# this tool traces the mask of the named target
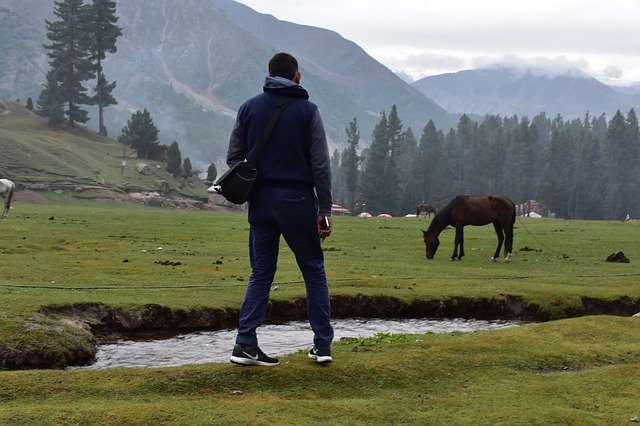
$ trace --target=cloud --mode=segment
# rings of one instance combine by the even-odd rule
[[[579,59],[573,60],[564,56],[560,56],[552,58],[542,56],[526,57],[511,55],[504,55],[497,58],[493,58],[485,56],[474,57],[472,61],[474,68],[481,68],[502,67],[511,68],[522,71],[527,71],[531,72],[535,75],[557,76],[568,75],[575,77],[585,77],[593,72],[585,59]]]
[[[601,73],[604,77],[612,79],[618,79],[622,77],[623,73],[622,69],[616,66],[607,66]]]

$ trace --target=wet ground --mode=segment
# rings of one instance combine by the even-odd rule
[[[169,339],[141,341],[122,341],[98,346],[97,361],[92,365],[79,368],[84,369],[99,369],[121,367],[158,367],[228,361],[234,342],[236,331],[228,329],[211,332],[200,332],[181,335]],[[501,320],[491,321],[463,319],[335,319],[333,323],[336,341],[346,338],[370,337],[378,333],[400,334],[405,333],[425,333],[472,332],[482,330],[512,327],[523,323],[518,321],[505,321]],[[313,334],[307,322],[289,322],[281,325],[265,325],[258,329],[259,344],[264,352],[270,355],[283,355],[311,348]]]

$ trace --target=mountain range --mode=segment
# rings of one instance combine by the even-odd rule
[[[558,73],[533,69],[519,69],[506,66],[469,70],[427,77],[414,82],[413,86],[434,100],[449,112],[481,115],[498,114],[505,116],[519,115],[532,117],[541,112],[546,112],[548,116],[561,115],[565,118],[583,117],[588,110],[592,117],[604,114],[611,119],[618,108],[625,113],[632,108],[640,108],[640,91],[633,87],[627,88],[615,88],[604,84],[596,79],[578,71]]]
[[[548,116],[581,117],[588,111],[594,116],[605,112],[609,118],[618,109],[625,110],[640,105],[639,87],[612,88],[588,76],[574,73],[559,75],[501,67],[464,71],[425,78],[409,84],[373,58],[356,44],[329,30],[282,21],[231,0],[118,0],[116,8],[123,34],[117,41],[118,53],[108,55],[104,63],[107,80],[118,82],[114,93],[120,104],[106,108],[106,125],[110,136],[117,137],[133,112],[147,108],[159,130],[162,144],[177,140],[184,157],[189,156],[195,167],[203,170],[209,163],[223,158],[236,111],[243,101],[261,91],[269,57],[279,51],[287,51],[298,58],[302,73],[302,83],[322,112],[333,150],[346,139],[345,128],[356,117],[365,146],[382,110],[388,111],[396,104],[404,128],[411,127],[418,137],[430,118],[443,131],[456,124],[461,113],[476,115],[492,114],[533,116],[545,110]],[[45,20],[54,20],[53,1],[33,0],[0,0],[0,99],[37,99],[49,67],[43,44],[47,43]],[[88,107],[92,118],[87,125],[97,129],[96,111]]]
[[[269,58],[278,51],[287,51],[298,58],[303,76],[302,83],[322,112],[329,138],[336,144],[345,139],[345,129],[353,118],[357,118],[363,139],[368,138],[382,110],[388,111],[395,103],[405,126],[420,130],[430,118],[440,127],[455,125],[457,118],[402,80],[356,45],[333,31],[281,21],[269,15],[260,14],[245,6],[230,0],[120,0],[116,6],[123,35],[117,42],[118,51],[104,61],[107,80],[118,82],[114,93],[120,104],[106,109],[106,125],[111,136],[117,136],[132,112],[145,108],[150,111],[163,142],[178,141],[184,156],[189,156],[194,164],[201,167],[223,156],[236,111],[243,101],[261,91]],[[42,46],[46,42],[45,19],[54,21],[53,3],[40,0],[0,0],[0,22],[12,22],[11,27],[3,25],[0,57],[7,58],[0,69],[0,98],[38,98],[48,68],[46,53]],[[5,42],[9,38],[25,41],[17,46]],[[91,127],[97,127],[95,118],[87,124]]]

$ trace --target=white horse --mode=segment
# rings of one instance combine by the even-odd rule
[[[5,218],[8,214],[15,189],[15,184],[11,181],[7,179],[0,179],[0,194],[4,200],[4,209],[2,214],[0,218]]]

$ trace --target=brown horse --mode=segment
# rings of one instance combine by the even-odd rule
[[[431,213],[436,213],[436,211],[431,204],[424,201],[417,205],[417,209],[416,216],[419,217],[423,213],[424,213],[426,217],[430,217]]]
[[[505,246],[505,261],[509,261],[512,255],[513,239],[513,231],[516,215],[514,203],[506,197],[494,195],[476,196],[458,195],[435,215],[427,231],[422,231],[426,248],[426,257],[431,260],[436,253],[439,243],[438,235],[448,226],[452,226],[456,229],[454,245],[454,250],[450,260],[460,260],[464,255],[464,241],[463,228],[467,225],[473,225],[478,226],[493,223],[498,240],[498,244],[495,253],[491,259],[493,261],[497,260],[504,240]]]

